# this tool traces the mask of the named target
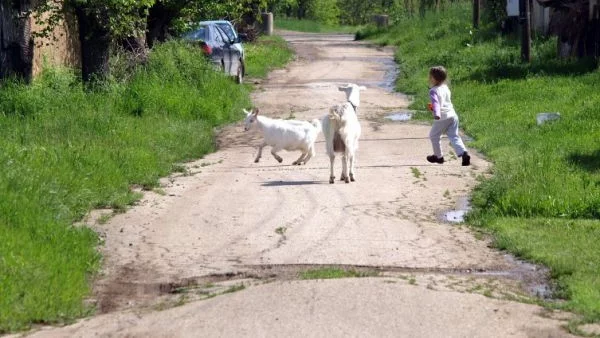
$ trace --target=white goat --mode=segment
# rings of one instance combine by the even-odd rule
[[[338,89],[345,92],[347,101],[344,104],[335,106],[331,108],[329,114],[322,118],[322,128],[326,142],[326,151],[330,158],[330,181],[331,185],[335,182],[334,169],[335,153],[338,152],[342,153],[342,170],[341,179],[347,183],[351,181],[355,182],[355,173],[354,169],[356,152],[358,148],[358,141],[361,134],[361,127],[357,115],[358,108],[360,105],[360,90],[366,90],[366,87],[353,84],[349,84],[338,88]]]
[[[264,141],[259,147],[255,163],[258,163],[262,155],[263,148],[268,145],[272,147],[271,153],[280,164],[284,160],[276,153],[282,150],[291,151],[302,151],[301,156],[292,165],[297,165],[306,164],[315,154],[314,144],[321,129],[321,124],[319,120],[313,120],[312,122],[302,121],[273,119],[263,116],[259,116],[259,110],[255,108],[252,112],[244,111],[247,116],[245,120],[245,130],[248,131],[254,126],[258,128],[264,137]]]

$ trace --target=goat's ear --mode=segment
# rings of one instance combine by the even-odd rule
[[[258,108],[254,108],[252,112],[253,115],[257,116],[259,114],[259,110]]]
[[[243,111],[246,115],[247,116],[251,114],[251,112],[250,112],[245,109],[243,109]]]

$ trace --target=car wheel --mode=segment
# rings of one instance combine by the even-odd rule
[[[240,61],[240,65],[238,67],[236,77],[236,82],[239,84],[243,84],[244,71],[244,67],[242,63]]]

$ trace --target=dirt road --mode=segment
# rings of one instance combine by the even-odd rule
[[[258,165],[253,163],[258,136],[244,133],[240,125],[224,128],[219,139],[220,151],[187,166],[190,172],[163,180],[163,191],[146,193],[139,205],[101,225],[91,224],[104,235],[104,269],[95,289],[101,314],[64,328],[44,328],[33,335],[43,337],[68,336],[311,336],[470,337],[474,336],[563,337],[565,315],[507,299],[527,298],[526,292],[543,274],[536,267],[518,263],[490,247],[488,241],[476,238],[466,227],[441,221],[441,214],[456,207],[476,183],[476,176],[487,174],[490,164],[474,156],[472,168],[461,167],[458,159],[447,156],[450,161],[443,165],[429,165],[424,158],[431,152],[426,125],[385,120],[386,115],[406,109],[407,98],[388,92],[394,71],[392,51],[370,47],[344,35],[285,34],[298,53],[298,59],[286,69],[274,72],[255,92],[254,103],[265,115],[310,119],[324,115],[330,106],[345,100],[337,85],[351,81],[370,87],[363,95],[360,115],[363,131],[358,156],[357,183],[328,185],[328,162],[320,136],[317,157],[304,167],[290,166],[297,154],[283,154],[283,165],[266,155]],[[303,270],[326,268],[333,265],[374,277],[324,280],[300,280]]]

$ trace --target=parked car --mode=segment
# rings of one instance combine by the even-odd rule
[[[217,20],[213,21],[204,21],[199,24],[216,24],[228,35],[231,40],[235,42],[233,46],[240,51],[242,56],[242,60],[245,61],[245,53],[244,48],[242,43],[247,37],[243,34],[238,34],[232,23],[230,21],[222,20]]]
[[[225,73],[235,77],[237,83],[243,83],[243,79],[245,71],[243,56],[239,49],[234,46],[237,42],[226,33],[217,24],[211,23],[201,23],[193,30],[182,37],[186,40],[199,43],[205,55],[211,60],[213,64]]]

